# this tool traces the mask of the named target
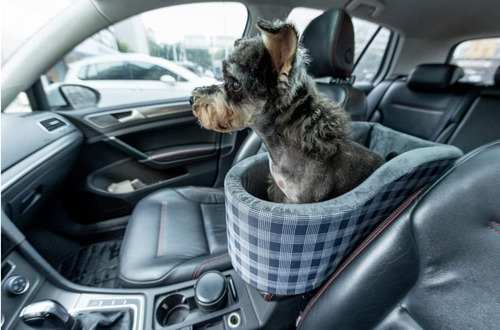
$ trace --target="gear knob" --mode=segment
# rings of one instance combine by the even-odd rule
[[[43,300],[26,306],[21,312],[20,317],[23,321],[23,322],[31,327],[41,329],[54,329],[75,330],[79,330],[78,323],[73,316],[69,314],[65,308],[57,302],[52,300]]]

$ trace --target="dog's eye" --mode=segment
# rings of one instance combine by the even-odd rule
[[[235,79],[232,83],[232,85],[233,91],[238,92],[240,91],[242,87],[241,83],[236,80]]]

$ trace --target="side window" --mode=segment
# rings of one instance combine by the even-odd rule
[[[168,70],[167,69],[151,63],[143,62],[128,62],[127,66],[131,76],[131,79],[136,80],[154,80],[158,81],[161,77],[165,75],[169,75],[178,80],[176,77],[177,75]]]
[[[248,11],[243,4],[235,2],[206,2],[164,7],[137,15],[117,23],[93,35],[78,45],[44,75],[49,83],[45,89],[51,109],[63,109],[68,108],[61,104],[62,97],[59,92],[59,86],[66,83],[85,85],[98,91],[101,95],[98,107],[116,106],[139,102],[166,101],[183,97],[188,98],[195,87],[219,83],[222,76],[222,62],[232,50],[235,40],[241,38],[247,23]],[[161,85],[162,90],[153,87],[148,81],[158,81],[165,75],[172,76],[175,81]],[[134,80],[133,87],[118,80]]]
[[[98,63],[86,65],[82,67],[83,75],[82,80],[126,80],[130,78],[126,70],[124,62],[106,62],[102,63]],[[82,71],[79,73],[82,74]]]
[[[356,78],[355,83],[372,83],[380,69],[389,40],[391,34],[390,30],[377,24],[353,17],[352,19],[355,36],[355,61],[356,65],[353,74]],[[323,11],[315,9],[300,7],[292,9],[287,19],[294,22],[300,34],[302,33],[309,23],[312,20],[323,13]]]
[[[378,25],[375,31],[367,33],[361,29],[356,32],[356,28],[355,29],[355,33],[357,36],[364,35],[368,35],[369,38],[363,46],[358,46],[356,43],[356,47],[361,50],[357,52],[355,50],[355,60],[356,65],[353,74],[356,78],[355,83],[372,83],[376,77],[381,67],[391,34],[390,30],[386,28],[379,28]],[[356,20],[352,23],[356,26],[355,22],[360,20]]]
[[[465,82],[487,84],[493,84],[494,73],[500,65],[500,38],[490,38],[486,39],[480,39],[467,41],[460,44],[454,49],[450,62],[463,68],[465,73],[464,77],[461,80]]]

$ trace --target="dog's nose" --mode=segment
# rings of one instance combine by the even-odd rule
[[[192,106],[194,102],[194,101],[193,97],[192,95],[189,99],[189,102]]]

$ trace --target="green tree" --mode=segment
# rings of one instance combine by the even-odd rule
[[[202,67],[206,69],[210,69],[212,66],[212,58],[210,54],[207,49],[186,49],[186,54],[187,60],[195,63],[202,66]]]
[[[127,43],[121,41],[117,41],[118,50],[123,53],[128,53],[132,52],[131,48],[130,47]]]

